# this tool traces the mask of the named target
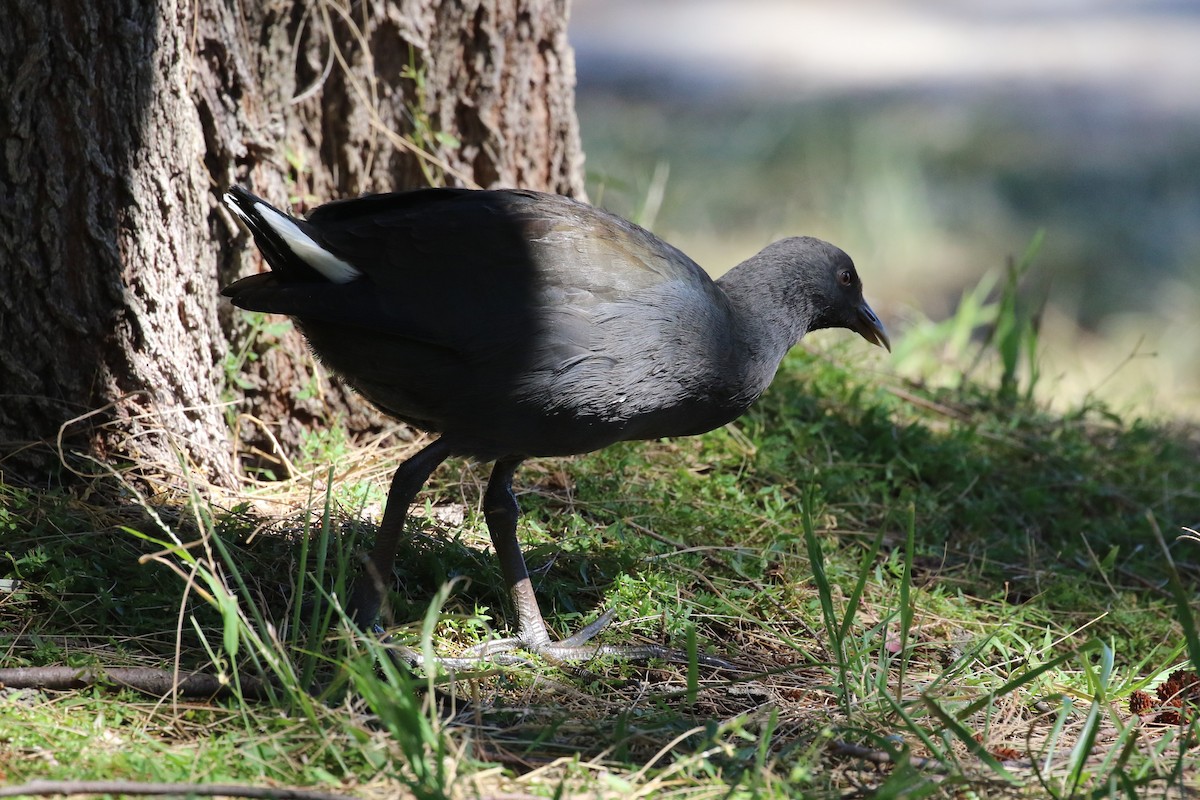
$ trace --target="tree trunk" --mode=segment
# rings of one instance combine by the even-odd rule
[[[341,417],[353,431],[374,427],[380,420],[349,392],[321,377],[297,334],[255,324],[218,299],[218,287],[258,267],[258,256],[218,200],[229,183],[242,183],[275,202],[301,209],[327,199],[442,182],[478,186],[519,185],[581,196],[581,155],[573,108],[574,62],[565,38],[566,0],[176,0],[8,0],[5,26],[0,26],[0,422],[0,471],[36,477],[57,461],[54,443],[62,430],[69,449],[139,465],[141,475],[178,474],[179,463],[215,482],[232,485],[237,469],[230,458],[229,423],[233,418],[268,420],[276,440],[295,444],[303,427]],[[260,445],[271,440],[260,425],[241,428]]]

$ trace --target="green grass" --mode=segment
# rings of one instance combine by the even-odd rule
[[[111,481],[67,490],[0,486],[0,666],[86,665],[203,668],[234,688],[225,699],[157,702],[115,687],[68,692],[0,690],[0,772],[6,781],[102,778],[316,787],[348,794],[433,797],[515,794],[542,796],[840,797],[857,786],[877,797],[961,796],[1140,797],[1197,789],[1196,721],[1161,726],[1129,713],[1128,701],[1200,655],[1194,616],[1200,545],[1179,535],[1200,521],[1200,433],[1172,422],[1117,416],[1095,403],[1054,414],[1032,400],[1036,373],[1021,366],[1033,329],[1012,324],[1017,343],[967,338],[954,381],[903,380],[856,339],[826,336],[790,355],[770,391],[745,419],[703,437],[617,446],[582,458],[533,462],[519,474],[523,539],[543,608],[561,636],[613,605],[619,612],[607,640],[648,639],[734,658],[746,671],[733,675],[674,665],[587,664],[596,681],[538,663],[527,669],[488,667],[450,680],[398,671],[374,640],[350,636],[334,604],[377,517],[376,499],[399,452],[356,449],[340,434],[314,440],[297,459],[301,478],[223,508],[210,491],[150,499]],[[484,468],[453,462],[437,472],[401,557],[394,603],[401,641],[449,654],[508,628],[504,589],[479,511]],[[271,680],[265,700],[245,697],[246,678]],[[1009,286],[980,304],[1010,316]],[[933,353],[953,335],[952,325],[922,335]]]

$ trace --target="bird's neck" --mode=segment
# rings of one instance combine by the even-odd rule
[[[738,334],[736,368],[742,372],[742,385],[752,394],[751,401],[767,388],[785,355],[807,332],[813,314],[806,298],[785,295],[782,283],[772,278],[769,270],[755,269],[750,262],[744,262],[717,281],[729,300],[732,314],[737,321],[735,328]]]

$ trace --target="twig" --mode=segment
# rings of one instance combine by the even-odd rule
[[[88,795],[95,794],[161,796],[220,796],[254,798],[272,800],[356,800],[350,796],[304,789],[262,787],[228,784],[142,783],[134,781],[64,781],[36,780],[25,784],[14,786],[0,786],[0,797],[43,795]]]
[[[886,390],[902,400],[918,407],[958,421],[967,421],[970,417],[958,409],[930,400],[896,386],[887,386]]]
[[[0,686],[27,689],[44,689],[62,691],[76,690],[96,685],[110,684],[139,691],[149,695],[161,697],[176,691],[181,695],[193,697],[211,697],[224,696],[232,692],[233,686],[213,675],[196,673],[176,677],[172,671],[148,668],[96,667],[73,667],[55,666],[0,669]],[[260,699],[266,695],[266,688],[261,680],[244,675],[240,680],[241,696],[248,699]]]

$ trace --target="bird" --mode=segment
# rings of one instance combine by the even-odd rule
[[[873,344],[892,349],[885,327],[863,297],[861,281],[851,257],[832,244],[803,235],[777,241],[714,280],[689,256],[633,222],[578,200],[532,190],[433,188],[375,194],[325,203],[303,219],[289,215],[235,184],[223,200],[248,229],[270,270],[237,280],[221,292],[242,309],[291,317],[321,362],[383,412],[438,437],[396,468],[375,542],[351,595],[350,616],[363,629],[375,625],[382,608],[410,506],[434,470],[451,455],[494,463],[481,503],[485,520],[516,615],[516,635],[487,644],[485,656],[520,650],[565,664],[608,653],[636,658],[676,654],[660,648],[590,644],[615,610],[573,635],[556,642],[548,633],[517,538],[519,507],[512,487],[516,470],[526,459],[587,454],[618,442],[698,435],[735,420],[767,389],[786,353],[812,330],[847,328]]]

